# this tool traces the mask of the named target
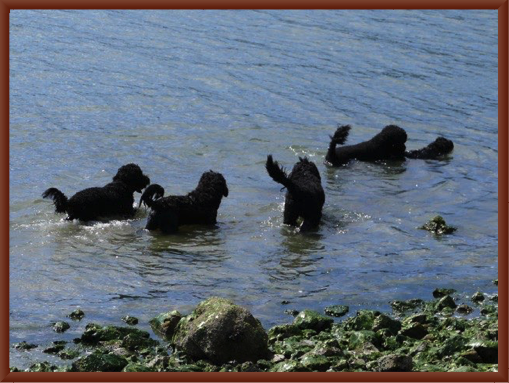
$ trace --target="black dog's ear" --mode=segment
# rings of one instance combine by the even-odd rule
[[[226,197],[228,197],[229,191],[226,185],[225,186],[223,192],[223,196]]]

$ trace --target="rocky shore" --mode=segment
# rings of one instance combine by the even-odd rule
[[[489,295],[478,292],[464,301],[453,289],[436,289],[433,293],[434,299],[429,301],[417,299],[391,302],[392,314],[371,310],[361,310],[346,319],[335,321],[332,316],[344,316],[348,311],[348,306],[332,306],[324,309],[325,315],[309,309],[296,313],[292,323],[276,326],[265,331],[260,323],[249,311],[225,299],[214,297],[200,303],[191,314],[185,316],[177,311],[162,313],[150,321],[151,328],[161,339],[152,339],[149,333],[134,327],[138,322],[136,318],[128,316],[122,319],[128,326],[105,326],[89,323],[82,334],[72,342],[59,341],[43,346],[22,342],[11,346],[23,353],[42,347],[44,353],[53,354],[70,363],[62,366],[56,366],[46,362],[35,363],[24,371],[12,366],[10,371],[55,372],[123,371],[128,372],[214,372],[222,371],[244,372],[369,371],[453,371],[457,372],[498,371],[498,295]],[[65,322],[56,322],[53,328],[55,332],[65,331],[69,325]],[[68,316],[82,319],[84,314],[80,309]]]

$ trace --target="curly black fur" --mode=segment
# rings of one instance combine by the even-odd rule
[[[151,212],[148,218],[146,229],[151,230],[160,230],[164,233],[173,233],[177,231],[179,226],[190,224],[215,224],[217,221],[217,212],[223,197],[227,197],[229,192],[225,179],[222,174],[212,171],[203,173],[201,177],[196,189],[184,196],[169,196],[161,198],[164,194],[164,190],[160,185],[154,184],[149,186],[142,195],[140,202],[140,207],[143,203],[150,208]]]
[[[113,181],[103,187],[94,187],[85,189],[77,193],[69,199],[59,190],[55,188],[49,188],[42,195],[43,198],[49,198],[53,199],[57,213],[68,213],[68,220],[78,219],[84,221],[96,220],[102,218],[128,218],[133,216],[135,211],[133,207],[134,200],[133,193],[142,191],[146,186],[150,184],[150,179],[142,171],[138,165],[134,164],[128,164],[119,168],[117,174],[113,177]]]
[[[426,147],[421,149],[408,152],[405,145],[407,138],[405,130],[395,125],[388,125],[379,133],[370,140],[354,145],[335,147],[338,145],[343,145],[347,138],[351,128],[348,124],[344,126],[339,126],[331,139],[326,157],[326,163],[335,166],[340,166],[345,164],[354,159],[362,161],[393,160],[403,160],[407,158],[434,159],[438,158],[450,152],[454,147],[452,141],[440,137]]]
[[[281,184],[288,189],[285,198],[284,219],[284,223],[293,226],[297,226],[297,221],[299,217],[304,220],[299,230],[304,231],[316,228],[319,224],[322,216],[322,210],[325,200],[325,194],[321,184],[321,178],[318,170],[315,164],[306,158],[299,158],[299,162],[295,164],[290,174],[288,176],[283,167],[273,160],[272,155],[268,155],[266,165],[267,171],[273,180]]]
[[[435,159],[439,157],[449,153],[454,149],[454,145],[452,141],[447,139],[443,137],[438,137],[435,141],[431,143],[427,146],[421,149],[407,152],[405,154],[406,158],[419,159]]]
[[[401,160],[405,158],[405,152],[406,148],[405,143],[407,139],[407,133],[401,128],[394,125],[387,126],[379,133],[370,140],[354,145],[335,147],[339,144],[343,144],[346,140],[351,127],[347,125],[338,127],[335,133],[331,138],[331,142],[326,157],[326,161],[333,166],[338,166],[343,165],[354,159],[362,161],[372,161],[388,159]]]

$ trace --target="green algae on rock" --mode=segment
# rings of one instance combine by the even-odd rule
[[[64,359],[64,353],[76,358],[71,366],[55,366],[46,362],[33,364],[27,371],[76,371],[173,372],[300,371],[419,371],[423,372],[454,371],[498,371],[498,310],[496,305],[481,304],[481,317],[471,318],[448,316],[454,301],[448,294],[431,301],[412,300],[393,305],[396,317],[374,310],[359,310],[354,316],[335,323],[330,318],[309,310],[304,310],[301,319],[295,318],[294,323],[274,326],[265,335],[265,350],[262,357],[253,356],[252,360],[241,362],[236,354],[223,355],[221,361],[217,355],[226,347],[233,348],[245,339],[252,340],[236,327],[234,318],[240,321],[252,321],[231,302],[217,298],[203,302],[189,315],[180,319],[174,339],[180,330],[185,337],[194,330],[211,325],[208,331],[215,331],[226,340],[212,344],[217,338],[208,335],[194,338],[201,353],[197,356],[189,353],[187,348],[174,346],[173,352],[168,355],[168,346],[151,339],[148,333],[131,327],[101,326],[92,323],[88,324],[76,347],[60,351],[57,355]],[[214,319],[220,319],[226,326],[215,324]],[[57,341],[52,346],[64,346],[65,342]],[[20,371],[15,366],[10,371]]]
[[[12,346],[12,347],[18,350],[22,350],[24,351],[32,349],[38,347],[36,344],[32,344],[25,342],[27,341],[21,341],[23,342],[15,343]]]
[[[313,330],[319,332],[330,328],[334,322],[334,320],[315,311],[306,309],[300,312],[295,318],[293,324],[297,327],[302,330]]]
[[[118,372],[122,371],[124,367],[129,363],[126,358],[113,354],[108,354],[97,351],[93,353],[80,358],[73,362],[72,367],[72,372]]]
[[[179,322],[183,317],[181,313],[176,310],[169,312],[160,314],[154,318],[149,321],[149,323],[153,331],[164,339],[169,341],[173,337],[175,330]]]
[[[343,305],[331,305],[333,306],[329,306],[324,309],[325,314],[331,316],[336,317],[340,317],[346,315],[349,311],[349,306]]]
[[[429,231],[437,235],[448,234],[450,234],[457,230],[457,228],[450,226],[448,226],[443,218],[439,215],[437,215],[428,222],[419,228],[422,229]]]

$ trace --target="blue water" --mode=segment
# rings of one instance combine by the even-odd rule
[[[478,290],[496,292],[491,282],[498,274],[497,10],[391,11],[76,11],[11,10],[10,17],[10,342],[25,340],[44,345],[57,338],[72,340],[88,322],[123,324],[119,318],[128,314],[140,318],[140,328],[149,329],[147,321],[160,312],[177,309],[186,314],[200,301],[212,295],[224,296],[248,308],[267,327],[292,320],[283,310],[309,308],[320,310],[333,303],[389,311],[389,300],[430,297],[435,287],[452,287],[466,295]],[[135,161],[153,181],[163,185],[168,194],[184,194],[195,188],[201,173],[210,169],[224,173],[231,193],[222,202],[216,227],[185,227],[178,235],[164,236],[144,231],[147,213],[141,210],[133,220],[98,223],[66,222],[40,194],[49,187],[57,187],[69,196],[84,188],[108,183],[121,165]],[[349,144],[369,139],[388,124],[396,124],[408,131],[407,149],[421,148],[442,134],[455,142],[454,152],[444,161],[409,160],[402,163],[354,163],[339,169],[322,165],[330,137],[338,124],[353,124]],[[290,169],[300,156],[307,156],[318,165],[326,195],[323,223],[317,233],[302,235],[281,223],[285,195],[267,175],[263,165],[268,154]],[[459,230],[452,235],[439,238],[417,228],[438,213]],[[62,319],[79,306],[87,317],[63,335],[52,333],[50,323]],[[26,354],[12,349],[10,363],[21,367],[48,356],[37,350]]]

